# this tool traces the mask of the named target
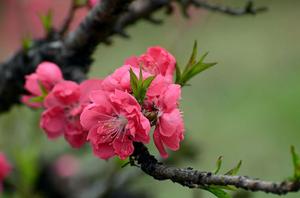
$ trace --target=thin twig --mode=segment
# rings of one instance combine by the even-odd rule
[[[250,0],[247,2],[243,8],[234,8],[217,4],[213,4],[206,2],[208,1],[196,0],[190,0],[190,3],[193,5],[197,7],[203,8],[207,10],[222,13],[228,15],[236,16],[249,15],[255,15],[255,14],[267,11],[267,7],[260,7],[256,8],[254,7],[254,3]]]
[[[73,19],[75,14],[75,12],[78,7],[75,2],[76,1],[72,1],[72,5],[70,7],[69,12],[63,23],[63,24],[59,32],[59,33],[61,36],[65,35],[65,34],[68,30]]]

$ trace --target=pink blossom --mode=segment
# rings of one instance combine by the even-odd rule
[[[88,0],[88,4],[91,8],[95,6],[99,1],[100,4],[101,0]]]
[[[130,65],[124,65],[114,71],[113,73],[105,78],[102,83],[102,89],[106,91],[113,91],[116,89],[124,91],[131,92],[130,78],[130,74],[129,71],[131,67]],[[132,68],[133,72],[135,73],[138,78],[139,76],[139,68]],[[151,75],[147,72],[143,71],[142,73],[143,75],[143,80]]]
[[[54,165],[54,170],[60,177],[67,178],[73,176],[77,174],[79,170],[79,161],[75,156],[71,155],[63,155],[58,158]]]
[[[140,106],[133,96],[126,92],[122,91],[116,89],[114,92],[108,92],[101,90],[91,92],[91,96],[92,104],[88,105],[83,111],[80,118],[82,126],[89,131],[88,139],[91,143],[95,155],[103,159],[107,159],[117,154],[122,159],[124,159],[132,154],[134,150],[133,141],[136,142],[148,143],[150,139],[149,136],[150,124],[146,117],[142,115]]]
[[[2,183],[5,178],[9,175],[12,169],[11,165],[10,164],[3,153],[0,152],[0,194],[2,190]]]
[[[26,76],[25,89],[32,95],[23,95],[21,99],[23,103],[31,107],[42,107],[42,101],[33,102],[32,99],[36,97],[43,96],[43,94],[45,94],[42,89],[47,92],[51,91],[55,84],[63,80],[62,74],[60,69],[56,64],[49,62],[41,62],[43,63],[39,64],[35,72],[31,74]]]
[[[87,131],[82,128],[79,118],[82,111],[84,107],[90,103],[88,96],[91,91],[99,88],[101,84],[101,80],[87,80],[79,85],[77,83],[70,81],[63,81],[55,85],[55,86],[45,99],[44,104],[46,108],[42,115],[40,124],[47,134],[48,138],[53,139],[58,137],[64,135],[65,139],[70,143],[72,147],[77,148],[81,147],[86,141]]]
[[[153,136],[154,138],[154,142],[162,157],[166,158],[168,155],[164,147],[166,147],[174,151],[178,150],[180,146],[179,143],[183,140],[184,136],[184,126],[183,121],[180,110],[178,108],[178,102],[181,96],[181,86],[171,83],[162,76],[158,75],[154,80],[150,86],[147,93],[147,99],[145,102],[145,108],[149,111],[156,112],[157,116],[156,124]]]
[[[135,67],[139,68],[140,66],[147,72],[153,75],[157,75],[159,74],[165,77],[171,81],[173,80],[173,76],[174,74],[176,61],[173,55],[169,53],[166,49],[165,49],[158,46],[156,47],[152,47],[148,48],[147,52],[138,57],[136,56],[131,57],[126,60],[125,59],[125,64],[128,64],[134,67]]]

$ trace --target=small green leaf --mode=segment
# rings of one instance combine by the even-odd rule
[[[73,0],[75,6],[79,7],[87,5],[88,1],[86,0]]]
[[[44,96],[38,96],[36,97],[30,98],[30,102],[38,103],[43,102],[44,98]]]
[[[300,180],[300,158],[298,154],[296,153],[295,148],[294,146],[291,146],[291,151],[293,163],[294,169],[294,180]]]
[[[133,94],[137,101],[141,104],[143,103],[144,99],[145,99],[146,93],[150,85],[154,78],[154,76],[151,76],[144,80],[143,79],[142,69],[140,67],[139,76],[139,80],[131,68],[130,69],[130,82]]]
[[[208,54],[208,52],[207,52],[200,58],[199,62],[203,62],[206,57]]]
[[[187,79],[186,81],[190,79],[196,75],[213,66],[217,64],[218,63],[204,63],[199,61],[198,63],[191,67],[193,68],[189,69],[185,75],[186,80]]]
[[[51,30],[52,26],[52,22],[53,14],[52,10],[49,10],[47,14],[45,15],[41,15],[40,18],[41,21],[44,29],[45,29],[46,33],[49,33]]]
[[[45,87],[44,87],[40,81],[38,81],[38,84],[40,89],[42,93],[42,97],[43,97],[47,96],[48,92]]]
[[[28,37],[24,37],[22,40],[22,47],[25,52],[27,52],[30,48],[31,46],[32,48],[33,43],[32,39]]]
[[[131,68],[130,69],[130,83],[133,94],[135,97],[138,97],[138,79],[137,77]]]
[[[180,68],[176,62],[175,68],[176,66],[176,77],[175,82],[176,84],[180,84],[181,86],[181,74],[182,76]]]
[[[208,53],[206,53],[201,57],[199,61],[196,60],[197,52],[198,52],[197,47],[197,42],[195,41],[192,53],[188,62],[182,73],[181,72],[181,71],[177,64],[176,67],[176,77],[175,82],[180,85],[183,86],[187,85],[187,82],[192,78],[198,74],[211,67],[215,65],[217,63],[204,63],[204,60]]]
[[[192,66],[196,63],[196,57],[198,52],[197,45],[197,41],[195,41],[194,44],[192,53],[190,58],[186,66],[186,69],[190,68]]]
[[[147,78],[143,81],[143,87],[147,89],[148,89],[155,77],[156,76],[151,76]]]
[[[146,96],[147,91],[148,89],[155,77],[153,76],[151,76],[149,77],[142,82],[142,86],[140,88],[140,94],[139,103],[142,104]]]
[[[232,169],[228,171],[225,175],[236,175],[238,172],[242,164],[242,163],[241,159],[236,166]]]
[[[216,197],[221,198],[232,198],[228,193],[221,189],[216,187],[208,186],[210,187],[205,187],[204,189],[210,192],[216,196]]]
[[[213,172],[216,174],[219,172],[222,164],[222,160],[223,158],[224,157],[220,156],[217,161],[216,164],[216,170]]]

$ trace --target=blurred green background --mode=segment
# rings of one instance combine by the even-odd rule
[[[223,172],[232,167],[240,160],[244,160],[239,174],[271,180],[282,180],[292,175],[292,165],[289,151],[290,145],[295,145],[300,152],[300,64],[300,28],[299,24],[300,14],[300,2],[295,0],[281,1],[263,1],[256,1],[258,5],[266,5],[270,8],[268,12],[256,16],[234,17],[203,11],[193,11],[191,20],[185,19],[178,14],[171,17],[165,17],[161,12],[156,16],[165,18],[163,25],[156,26],[143,21],[128,29],[131,39],[127,40],[114,37],[112,46],[100,46],[94,55],[95,61],[90,73],[90,77],[103,77],[122,64],[128,56],[142,54],[148,46],[159,45],[167,49],[177,58],[179,65],[183,66],[190,54],[194,40],[198,40],[198,45],[201,53],[209,52],[207,60],[213,62],[219,62],[216,66],[204,72],[191,81],[192,86],[184,88],[181,107],[184,114],[185,124],[187,131],[185,141],[190,141],[199,146],[199,158],[195,161],[185,161],[181,166],[190,166],[202,170],[213,170],[215,166],[215,161],[221,154],[224,158]],[[56,155],[68,147],[63,140],[53,141],[48,141],[38,126],[38,112],[20,106],[14,108],[11,112],[0,116],[0,150],[4,150],[12,161],[27,164],[22,166],[31,170],[37,160],[37,154],[47,157]],[[151,191],[154,197],[163,198],[197,197],[196,190],[184,188],[169,181],[159,182],[149,177],[144,177],[143,182],[139,182],[138,187]],[[76,154],[84,155],[85,163],[101,165],[106,163],[95,158],[90,154],[85,154],[79,151],[70,151]],[[270,198],[278,196],[261,193],[253,193],[253,198]],[[242,5],[244,1],[222,1],[238,5]],[[27,171],[25,178],[34,178],[34,173]],[[286,198],[298,198],[300,193],[287,195]],[[202,197],[209,198],[214,196],[201,191]]]

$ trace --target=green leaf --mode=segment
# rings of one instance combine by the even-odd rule
[[[131,68],[130,69],[130,82],[133,93],[134,96],[139,103],[142,104],[145,98],[146,94],[147,91],[150,85],[154,79],[154,76],[151,76],[144,80],[143,79],[142,69],[140,67],[139,76],[139,80]]]
[[[36,96],[38,97],[34,97],[30,99],[30,102],[39,103],[43,102],[44,100],[44,96]]]
[[[241,159],[236,166],[232,169],[228,171],[225,175],[236,175],[238,172],[242,164],[242,163]]]
[[[210,187],[205,187],[204,189],[210,192],[216,196],[216,197],[221,198],[232,198],[228,193],[221,189],[216,187],[214,187],[208,186]]]
[[[198,63],[193,66],[190,70],[188,70],[184,77],[184,82],[186,82],[196,75],[213,66],[217,64],[218,63],[204,63],[199,61]]]
[[[175,82],[180,85],[183,86],[187,85],[187,82],[192,78],[198,74],[211,67],[215,65],[217,63],[204,63],[204,60],[208,53],[206,53],[201,57],[199,61],[197,61],[197,58],[196,58],[198,50],[197,49],[197,42],[195,41],[192,53],[188,62],[182,73],[181,72],[181,71],[177,64],[176,67],[176,77]]]
[[[52,26],[52,22],[53,14],[52,10],[49,10],[46,15],[41,15],[40,18],[41,21],[44,29],[46,32],[47,33],[49,33],[51,30]]]
[[[142,104],[146,96],[147,91],[153,80],[154,80],[155,76],[151,76],[149,77],[142,82],[142,87],[141,85],[140,90],[139,97],[140,95],[139,102],[141,104]]]
[[[138,79],[137,77],[131,68],[130,69],[130,83],[133,94],[137,99],[138,96]]]
[[[188,69],[196,63],[196,57],[198,52],[197,45],[197,41],[194,41],[194,44],[192,53],[190,58],[186,66],[186,69]]]
[[[22,47],[25,52],[27,52],[30,48],[31,46],[32,48],[33,43],[32,39],[28,37],[24,37],[22,40]]]
[[[176,77],[175,82],[176,84],[180,84],[181,86],[181,72],[180,68],[176,62],[175,68],[176,66]]]
[[[223,158],[224,157],[220,156],[217,161],[216,164],[216,171],[215,169],[214,174],[217,174],[220,170],[222,164],[222,160]]]
[[[142,82],[144,83],[142,83],[144,88],[148,89],[155,77],[156,76],[151,76],[147,78]]]
[[[47,96],[48,92],[45,87],[44,87],[40,81],[38,81],[38,84],[40,89],[42,93],[43,98],[44,97]]]
[[[143,84],[143,78],[142,67],[140,64],[139,73],[139,77],[137,85],[138,89],[138,90],[142,91],[143,87],[142,88]],[[141,94],[143,93],[139,92],[140,95],[139,95],[141,99],[142,94],[141,96]]]
[[[75,6],[79,7],[83,6],[86,6],[88,2],[87,0],[73,0],[73,1],[75,5]]]
[[[291,146],[291,151],[293,163],[294,169],[294,179],[296,180],[300,180],[300,158],[298,154],[296,153],[295,148],[294,146]]]

